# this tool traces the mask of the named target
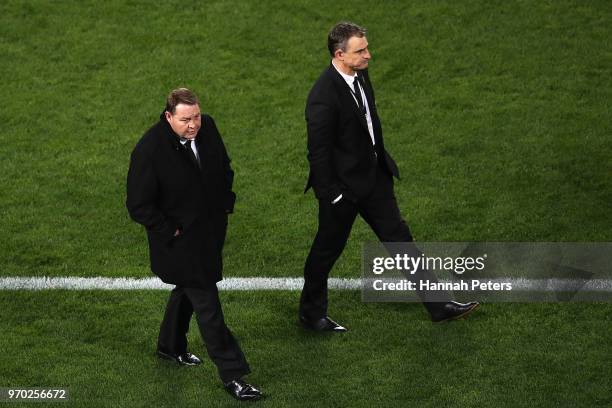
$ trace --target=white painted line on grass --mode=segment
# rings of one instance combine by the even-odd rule
[[[54,289],[77,290],[90,290],[94,289],[109,290],[167,290],[172,289],[174,285],[165,284],[155,277],[143,278],[73,277],[0,277],[0,290],[50,290]],[[612,279],[595,279],[587,281],[566,279],[548,279],[544,280],[520,279],[492,279],[493,282],[508,282],[512,283],[513,290],[524,291],[555,291],[576,289],[582,292],[612,292]],[[294,291],[301,290],[303,285],[303,279],[286,277],[275,278],[257,277],[245,277],[241,278],[226,278],[217,285],[222,290],[287,290]],[[330,278],[328,282],[330,290],[361,290],[361,279],[352,279]]]
[[[0,290],[49,290],[53,289],[82,290],[100,289],[105,290],[167,290],[172,289],[174,285],[167,284],[155,277],[145,278],[73,277],[0,277]],[[301,290],[303,285],[303,278],[277,278],[251,277],[249,278],[226,278],[217,284],[221,290]],[[360,289],[360,279],[347,279],[329,278],[329,289],[339,289],[343,290]]]

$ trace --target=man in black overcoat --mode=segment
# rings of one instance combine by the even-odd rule
[[[300,302],[299,319],[304,327],[318,331],[342,332],[347,330],[327,316],[327,281],[329,273],[345,246],[357,213],[369,224],[381,242],[398,242],[411,243],[413,238],[408,226],[401,216],[394,193],[393,177],[400,178],[397,165],[384,146],[382,128],[377,111],[374,93],[367,70],[370,58],[365,29],[353,23],[343,22],[333,27],[328,36],[328,47],[332,60],[316,82],[308,95],[305,113],[307,123],[309,174],[306,190],[312,187],[319,204],[318,219],[318,230],[305,264],[304,273],[305,280]],[[419,293],[433,321],[439,322],[464,317],[479,305],[475,302],[461,304],[450,300],[446,293],[437,293],[434,301],[429,301],[425,293]],[[434,274],[426,270],[421,270],[409,279],[426,279],[437,282]],[[412,256],[419,257],[420,251],[412,244],[407,244]]]
[[[157,353],[159,357],[175,361],[182,365],[199,365],[200,359],[187,351],[187,334],[191,317],[194,312],[208,354],[216,366],[226,389],[239,400],[253,400],[261,397],[261,392],[242,379],[251,370],[238,343],[225,323],[216,284],[222,279],[222,249],[224,244],[229,214],[233,212],[235,197],[232,188],[234,174],[223,142],[212,117],[201,113],[198,99],[193,92],[185,88],[179,88],[170,93],[159,121],[145,133],[132,152],[127,181],[127,209],[132,219],[145,227],[148,238],[151,270],[165,282],[176,285],[170,295],[158,338]]]

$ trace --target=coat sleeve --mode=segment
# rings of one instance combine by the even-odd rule
[[[168,242],[173,238],[178,226],[170,222],[160,210],[156,204],[158,193],[158,183],[152,159],[140,146],[137,146],[132,153],[127,178],[127,193],[126,206],[130,216],[135,221],[143,225],[148,231],[152,232],[161,238],[164,242]]]
[[[322,96],[321,93],[313,89],[307,101],[306,110],[308,159],[310,167],[311,181],[313,188],[318,199],[332,200],[342,194],[342,190],[337,180],[333,166],[333,144],[337,127],[338,113],[332,104],[329,98]]]

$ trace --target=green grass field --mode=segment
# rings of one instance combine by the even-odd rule
[[[295,319],[298,292],[225,293],[222,297],[228,322],[241,342],[254,370],[249,377],[271,395],[262,402],[264,406],[310,406],[529,407],[606,407],[612,404],[609,385],[611,332],[609,309],[593,304],[576,307],[570,304],[488,305],[468,320],[445,325],[431,325],[420,305],[362,304],[356,292],[333,292],[332,297],[336,317],[352,330],[345,335],[320,336],[302,332]],[[238,406],[223,390],[211,362],[207,359],[201,367],[179,367],[154,357],[155,332],[166,297],[162,292],[86,292],[0,293],[3,306],[0,323],[2,333],[13,333],[0,339],[0,348],[13,352],[0,368],[4,385],[42,384],[69,387],[72,404],[80,406]],[[189,337],[193,351],[204,348],[195,325]]]
[[[388,149],[399,164],[403,179],[395,185],[398,202],[418,241],[612,241],[612,3],[605,1],[515,1],[331,2],[319,1],[204,2],[88,1],[4,1],[0,2],[0,68],[3,103],[0,112],[0,276],[65,276],[150,277],[144,231],[129,220],[125,207],[125,180],[131,149],[145,130],[157,120],[169,89],[185,85],[200,94],[203,110],[215,118],[234,164],[238,200],[225,247],[225,276],[299,276],[316,228],[316,203],[311,193],[302,194],[307,175],[304,103],[310,86],[327,65],[326,33],[334,23],[347,18],[366,26],[373,59],[369,67]],[[314,337],[296,327],[298,292],[224,292],[223,298],[229,323],[241,340],[254,370],[252,379],[271,395],[263,405],[292,406],[612,407],[612,304],[489,304],[467,321],[433,327],[419,305],[362,304],[357,292],[333,292],[330,314],[352,329],[345,337]],[[162,292],[0,292],[0,386],[70,386],[73,406],[213,406],[232,402],[221,388],[209,362],[194,370],[180,370],[157,361],[152,354],[166,294]],[[376,238],[360,220],[332,276],[359,278],[362,243]],[[204,354],[196,329],[191,334],[193,352]]]

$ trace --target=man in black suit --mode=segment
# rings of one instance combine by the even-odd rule
[[[222,250],[225,238],[229,213],[233,212],[235,195],[232,191],[233,173],[225,147],[212,117],[201,113],[198,98],[189,89],[181,88],[172,91],[167,98],[166,107],[158,122],[145,133],[132,152],[127,181],[127,208],[132,219],[146,227],[149,246],[151,270],[165,282],[176,285],[170,295],[158,337],[157,356],[185,365],[199,365],[200,359],[187,351],[187,334],[191,317],[194,312],[208,354],[216,366],[227,391],[240,400],[253,400],[261,397],[261,392],[242,379],[251,371],[242,350],[225,323],[216,284],[222,277]]]
[[[331,64],[321,75],[310,91],[305,111],[307,126],[310,173],[306,191],[312,186],[319,203],[318,230],[305,264],[304,273],[305,281],[300,302],[300,321],[304,327],[312,330],[341,332],[347,330],[327,316],[327,281],[330,270],[342,252],[358,213],[369,224],[381,242],[412,242],[413,238],[409,228],[401,216],[393,191],[393,176],[400,178],[397,165],[385,149],[381,124],[377,113],[374,93],[367,70],[370,58],[365,29],[353,23],[343,22],[333,27],[328,36],[328,48],[332,58]],[[437,294],[436,301],[428,301],[424,293],[419,293],[433,321],[445,321],[465,316],[479,306],[475,301],[464,305],[453,301],[445,294]],[[431,271],[420,270],[411,278],[437,280]],[[416,257],[420,253],[416,247],[411,246],[412,255]]]

